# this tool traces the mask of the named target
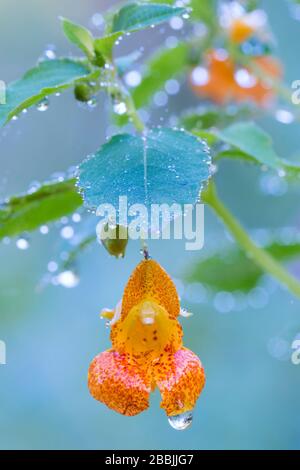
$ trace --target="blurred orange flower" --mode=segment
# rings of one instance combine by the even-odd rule
[[[92,396],[117,412],[129,416],[137,415],[148,408],[150,392],[157,386],[162,394],[161,406],[169,417],[176,417],[192,410],[205,384],[205,374],[200,361],[194,353],[183,347],[182,340],[183,333],[178,318],[180,311],[180,304],[175,285],[171,279],[158,263],[152,260],[143,260],[136,268],[130,278],[124,292],[123,298],[114,311],[103,310],[102,316],[110,319],[112,348],[96,356],[90,365],[88,377],[88,385]]]
[[[276,91],[274,88],[274,81],[278,80],[282,75],[282,67],[278,60],[270,56],[262,56],[250,58],[253,68],[259,71],[257,75],[246,68],[236,67],[235,63],[224,50],[214,50],[207,55],[205,62],[205,66],[196,67],[192,72],[190,78],[191,86],[195,94],[203,98],[208,98],[220,105],[232,102],[253,102],[260,106],[265,106],[276,97]]]
[[[221,3],[219,11],[220,26],[226,31],[228,36],[231,41],[237,44],[240,44],[249,39],[254,35],[264,38],[268,37],[268,19],[264,10],[257,9],[248,12],[239,2],[233,1],[226,3]]]

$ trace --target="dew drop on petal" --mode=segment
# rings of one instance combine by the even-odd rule
[[[192,425],[193,415],[191,411],[174,416],[169,416],[168,419],[170,426],[176,430],[181,431],[185,430]]]

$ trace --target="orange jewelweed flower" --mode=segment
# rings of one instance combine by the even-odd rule
[[[226,104],[232,102],[240,103],[243,102],[253,102],[260,106],[265,106],[272,101],[276,95],[273,82],[279,79],[282,75],[282,69],[281,65],[277,60],[270,56],[252,57],[252,64],[260,71],[260,77],[256,76],[251,72],[245,68],[237,68],[232,60],[225,51],[214,50],[206,57],[205,67],[200,66],[195,68],[192,73],[190,79],[191,86],[195,94],[203,98],[208,98],[220,105]],[[266,79],[260,78],[263,74],[267,77]]]
[[[266,13],[260,9],[256,9],[249,12],[239,3],[235,1],[232,1],[228,3],[221,3],[219,15],[220,26],[225,30],[232,42],[236,44],[240,44],[248,40],[254,35],[264,38],[268,36],[268,19]]]
[[[88,386],[92,396],[112,409],[126,416],[135,416],[148,408],[150,392],[157,386],[161,393],[162,399],[161,406],[173,423],[178,417],[188,414],[184,422],[179,420],[175,428],[184,429],[191,422],[191,413],[205,384],[204,370],[198,357],[191,351],[183,347],[182,338],[182,328],[178,320],[180,312],[180,304],[175,285],[169,276],[156,261],[147,259],[142,261],[135,269],[125,288],[123,298],[114,311],[103,310],[102,316],[110,319],[112,348],[96,356],[90,366],[88,376]]]

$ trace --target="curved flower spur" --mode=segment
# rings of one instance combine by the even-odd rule
[[[199,358],[191,351],[183,347],[182,336],[182,328],[178,320],[180,312],[180,304],[175,285],[169,276],[155,260],[145,259],[136,267],[127,284],[122,300],[113,311],[104,310],[101,315],[110,320],[112,348],[96,356],[89,367],[88,384],[91,395],[112,409],[126,416],[135,416],[149,407],[149,398],[151,391],[158,387],[162,397],[161,407],[165,410],[171,425],[176,429],[181,430],[187,428],[192,423],[192,411],[205,383],[205,373]]]

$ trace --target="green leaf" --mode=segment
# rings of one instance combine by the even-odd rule
[[[95,39],[94,44],[94,48],[96,52],[97,53],[102,55],[105,59],[110,60],[112,59],[113,52],[113,48],[118,38],[122,36],[122,33],[118,32],[116,32],[104,37]]]
[[[234,124],[223,130],[216,132],[217,137],[229,145],[233,146],[233,151],[229,150],[215,157],[218,159],[223,158],[239,158],[249,162],[257,163],[266,166],[291,177],[295,177],[300,175],[300,167],[279,157],[274,150],[272,140],[270,136],[253,122],[246,122]]]
[[[73,86],[78,80],[89,77],[91,72],[81,61],[68,59],[58,59],[40,62],[39,65],[27,72],[22,79],[8,85],[6,96],[6,104],[0,106],[0,127],[6,124],[13,116],[17,115],[24,109],[36,104],[44,98],[52,94]]]
[[[207,106],[207,107],[197,110],[190,111],[182,116],[181,120],[181,124],[185,129],[189,131],[202,130],[206,130],[215,127],[219,129],[230,125],[235,122],[243,119],[248,118],[253,114],[253,110],[248,107],[239,107],[233,113],[230,109],[225,107],[221,109],[219,107],[211,106]]]
[[[153,3],[131,3],[120,9],[113,19],[112,32],[123,31],[133,31],[146,28],[147,27],[161,23],[170,19],[171,17],[181,15],[187,11],[183,8],[179,8],[168,5]]]
[[[154,128],[144,136],[137,136],[126,134],[116,135],[94,155],[86,160],[80,165],[78,185],[82,192],[85,204],[88,208],[95,210],[101,204],[111,203],[117,210],[120,196],[127,196],[129,206],[136,203],[145,204],[149,211],[151,204],[194,204],[198,197],[201,186],[210,178],[210,160],[206,145],[199,139],[182,131],[164,128]]]
[[[34,230],[40,226],[61,218],[63,216],[73,212],[82,205],[82,198],[78,193],[75,186],[76,179],[72,179],[62,182],[50,184],[45,184],[34,193],[12,197],[6,202],[0,206],[0,239],[6,236],[14,236],[25,232]]]
[[[140,108],[146,105],[154,94],[161,89],[168,80],[174,77],[184,73],[189,63],[189,51],[190,49],[188,45],[184,43],[180,43],[175,47],[161,51],[150,60],[147,66],[147,70],[139,86],[135,88],[132,94],[136,108]]]
[[[204,22],[207,25],[209,29],[214,30],[216,29],[218,25],[216,4],[215,0],[191,0],[190,6],[192,10],[191,18],[195,20]]]
[[[85,53],[91,61],[94,57],[94,39],[92,35],[89,30],[65,18],[61,17],[62,24],[64,33],[71,43],[75,44],[78,47]]]
[[[280,159],[273,149],[273,145],[271,137],[254,123],[252,122],[247,122],[245,123],[237,123],[227,128],[216,133],[221,140],[237,148],[244,153],[247,154],[253,158],[258,162],[269,167],[277,170],[280,166]]]
[[[204,284],[216,291],[227,291],[231,292],[238,291],[248,292],[256,286],[264,273],[264,271],[247,256],[244,251],[236,247],[221,251],[199,262],[192,266],[187,274],[186,279],[189,282],[199,282]],[[278,261],[283,262],[288,262],[300,256],[300,243],[296,243],[288,245],[277,242],[272,242],[264,249]]]

